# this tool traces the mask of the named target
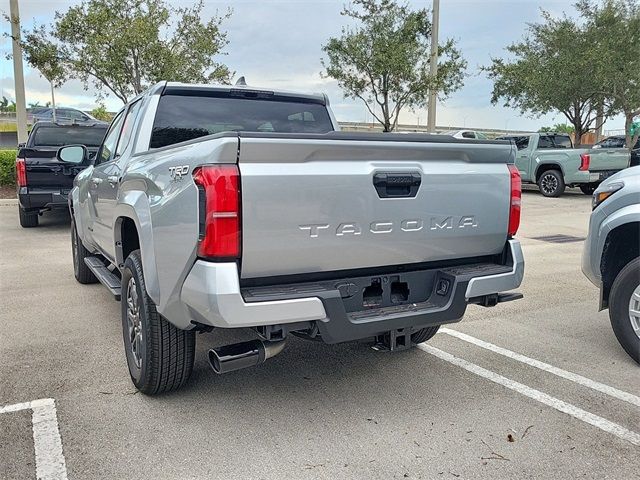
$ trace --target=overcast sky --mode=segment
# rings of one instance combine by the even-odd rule
[[[344,0],[251,0],[219,1],[205,0],[204,17],[232,8],[234,14],[222,26],[228,33],[229,44],[226,49],[227,55],[218,58],[239,76],[244,75],[249,85],[327,93],[339,121],[371,121],[362,102],[344,98],[340,89],[334,81],[321,78],[321,47],[329,37],[339,35],[341,27],[348,20],[340,15]],[[541,126],[565,121],[561,114],[532,118],[522,115],[517,111],[490,104],[492,84],[479,71],[480,65],[487,65],[492,57],[502,56],[506,45],[522,38],[527,23],[539,20],[541,7],[559,16],[563,11],[573,16],[573,0],[441,0],[440,38],[454,38],[469,64],[464,87],[438,106],[437,124],[485,128],[536,130]],[[51,0],[19,0],[23,26],[52,22],[55,11],[64,11],[80,1]],[[93,91],[85,91],[79,82],[71,81],[58,90],[56,97],[60,105],[89,109],[95,106]],[[12,63],[4,58],[10,50],[10,44],[4,36],[0,42],[0,94],[14,99],[13,72]],[[28,69],[25,76],[27,102],[39,101],[43,104],[50,99],[49,85],[36,71]],[[401,116],[401,123],[426,124],[426,111],[406,112]],[[606,123],[605,130],[624,128],[623,118],[615,118]],[[115,97],[105,100],[109,110],[118,110],[122,104]],[[431,6],[431,0],[417,1],[409,2],[416,7]],[[8,0],[0,0],[0,10],[8,12]],[[193,2],[169,0],[170,4],[177,5]],[[2,20],[3,32],[9,29],[9,22]]]

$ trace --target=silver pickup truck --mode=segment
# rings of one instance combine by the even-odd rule
[[[520,216],[520,178],[514,164],[516,149],[508,142],[460,140],[434,135],[352,134],[338,132],[326,97],[239,87],[197,86],[162,82],[135,99],[116,115],[92,164],[78,175],[69,197],[75,277],[81,283],[101,282],[120,300],[126,358],[134,385],[143,393],[154,394],[180,387],[189,377],[194,361],[195,333],[221,329],[252,329],[259,339],[209,350],[209,360],[215,372],[222,373],[261,363],[282,350],[289,334],[331,343],[370,339],[377,349],[399,350],[431,338],[440,325],[461,320],[469,303],[488,306],[522,297],[517,293],[505,293],[520,286],[525,265],[519,242],[515,238]],[[86,162],[86,148],[77,145],[60,148],[57,158],[70,163]]]
[[[603,182],[594,193],[592,203],[593,209],[589,225],[589,232],[584,244],[582,263],[582,269],[587,278],[600,289],[600,310],[609,309],[610,320],[615,334],[623,348],[636,362],[640,364],[640,165],[622,171]]]

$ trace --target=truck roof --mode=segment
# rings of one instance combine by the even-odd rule
[[[324,94],[320,93],[303,93],[292,91],[243,85],[200,84],[192,84],[177,82],[159,82],[150,89],[150,94],[185,94],[189,92],[197,92],[206,94],[206,92],[221,92],[225,93],[240,92],[247,94],[255,93],[256,95],[261,93],[294,99],[299,99],[314,103],[318,103],[326,106],[329,105],[328,97]]]

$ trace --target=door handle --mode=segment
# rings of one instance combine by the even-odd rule
[[[107,180],[111,185],[113,188],[119,181],[119,180],[118,176],[109,176],[108,175]]]
[[[416,196],[421,182],[421,174],[418,172],[404,172],[398,173],[386,172],[384,173],[376,173],[373,178],[373,184],[380,198],[407,197],[412,198]]]

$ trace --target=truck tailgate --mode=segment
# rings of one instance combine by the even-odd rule
[[[507,236],[510,199],[510,176],[506,163],[513,163],[515,150],[505,142],[469,142],[426,136],[424,141],[408,141],[408,136],[387,134],[361,137],[337,134],[304,136],[242,133],[240,137],[239,156],[242,202],[242,278],[251,278],[421,263],[498,254],[503,250]]]
[[[630,158],[630,154],[628,150],[624,148],[597,148],[597,149],[589,149],[590,161],[589,171],[602,171],[621,170],[629,166]]]
[[[69,189],[73,188],[73,181],[76,175],[86,167],[86,165],[72,165],[61,162],[56,159],[57,148],[48,149],[40,147],[36,149],[25,148],[19,151],[18,156],[25,159],[27,184],[29,187]]]

